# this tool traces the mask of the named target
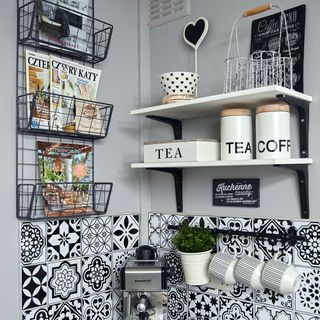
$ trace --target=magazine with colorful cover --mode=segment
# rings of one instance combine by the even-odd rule
[[[50,120],[51,128],[55,130],[61,130],[78,132],[90,134],[102,132],[102,122],[99,108],[94,103],[97,93],[101,74],[101,70],[96,69],[79,64],[75,62],[51,55],[50,58],[50,88],[51,92],[50,111]],[[73,98],[79,98],[79,101]],[[90,120],[90,126],[87,125]],[[92,118],[96,120],[93,122]],[[91,110],[91,112],[85,110]]]
[[[28,104],[31,107],[27,109],[28,114],[27,115],[30,120],[30,127],[38,129],[48,129],[50,116],[49,114],[50,110],[50,100],[49,96],[50,88],[50,78],[49,55],[31,51],[27,50],[25,51],[26,69],[26,90],[28,94],[31,93],[33,94],[37,92],[36,96],[32,95],[28,96]],[[34,100],[35,105],[31,104]]]
[[[90,197],[90,181],[92,181],[92,147],[89,145],[82,145],[62,143],[53,143],[37,141],[40,172],[40,178],[42,185],[42,192],[45,202],[45,216],[58,216],[77,215],[92,212],[92,197]]]

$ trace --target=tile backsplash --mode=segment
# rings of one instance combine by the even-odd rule
[[[202,216],[186,216],[179,214],[149,213],[148,218],[148,234],[149,244],[158,248],[160,256],[164,258],[172,271],[168,279],[169,286],[168,295],[168,320],[180,319],[187,320],[193,319],[248,320],[320,320],[320,222],[241,218]],[[119,272],[125,261],[135,255],[135,248],[139,246],[140,216],[133,214],[128,215],[32,222],[24,222],[20,224],[21,320],[101,320],[122,319],[122,303]],[[252,250],[261,250],[267,260],[277,251],[285,249],[293,254],[293,261],[302,276],[302,283],[297,293],[290,295],[282,295],[268,289],[257,291],[241,284],[235,284],[229,292],[206,286],[197,287],[185,285],[180,258],[172,247],[171,238],[175,231],[168,229],[168,225],[179,225],[186,217],[192,225],[201,225],[212,228],[267,232],[272,233],[283,233],[292,225],[296,227],[299,233],[306,236],[307,241],[298,243],[293,247],[268,239],[257,240],[248,237],[226,236],[219,237],[218,250],[226,245],[230,253],[241,256]]]

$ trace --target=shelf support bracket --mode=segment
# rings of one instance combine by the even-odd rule
[[[291,164],[287,164],[283,165],[275,165],[275,167],[283,167],[295,171],[297,175],[299,189],[300,201],[301,218],[305,219],[309,219],[309,197],[308,176],[308,167],[307,165]]]
[[[156,116],[148,115],[150,116],[146,116],[146,118],[161,122],[167,124],[171,126],[173,130],[175,140],[182,139],[182,123],[180,120],[174,119],[169,118],[160,116]]]
[[[303,100],[285,95],[277,95],[277,98],[282,101],[285,102],[297,110],[299,119],[299,126],[300,148],[300,157],[303,158],[307,158],[308,156],[309,151],[308,144],[309,146],[308,139],[309,117],[309,102],[307,101],[303,101]]]
[[[162,172],[168,173],[172,175],[174,179],[175,189],[176,202],[177,212],[183,212],[183,205],[182,186],[182,169],[180,168],[148,168],[148,170],[152,170]]]

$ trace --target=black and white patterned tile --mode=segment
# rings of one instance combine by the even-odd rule
[[[148,225],[148,239],[149,245],[153,246],[154,247],[160,247],[161,241],[161,214],[157,213],[151,213],[149,214]]]
[[[45,264],[41,264],[37,265],[26,266],[22,267],[22,273],[21,277],[22,281],[22,309],[33,308],[46,305],[47,301],[47,268]]]
[[[103,292],[111,289],[112,285],[112,276],[111,257],[110,253],[105,255],[101,255],[86,257],[82,258],[82,291],[83,295],[88,295]]]
[[[46,244],[45,233],[45,222],[30,223],[32,222],[24,222],[26,223],[21,223],[20,228],[20,256],[22,265],[28,264],[41,263],[45,262],[45,248]]]
[[[227,250],[230,254],[235,255],[238,257],[242,256],[246,254],[253,249],[253,241],[250,237],[231,235],[220,235],[218,243],[218,249],[221,250],[225,247],[227,247]],[[252,224],[252,220],[248,218],[227,218],[219,218],[219,229],[233,230],[240,231],[253,231]]]
[[[113,290],[112,293],[113,312],[113,320],[122,320],[123,318],[123,303],[122,292],[119,290]]]
[[[190,291],[196,291],[204,293],[208,295],[215,295],[215,296],[219,295],[219,289],[214,288],[214,286],[209,282],[208,284],[200,286],[195,286],[189,285],[188,287]]]
[[[251,301],[253,300],[253,289],[245,285],[240,283],[235,283],[237,284],[234,284],[232,289],[231,291],[227,291],[219,290],[220,297],[221,296],[228,297],[234,299],[239,299],[252,302]]]
[[[288,253],[292,255],[293,251],[291,246],[287,242],[283,243],[276,239],[266,238],[260,238],[255,240],[255,248],[259,249],[263,252],[265,260],[272,259],[274,255],[280,251]],[[255,232],[275,234],[282,234],[287,232],[288,228],[293,225],[292,221],[286,220],[262,219],[254,219],[254,230]]]
[[[284,295],[269,289],[265,288],[265,289],[256,291],[256,302],[266,304],[272,306],[285,308],[289,309],[293,309],[293,295]]]
[[[111,251],[111,232],[112,224],[111,226],[112,221],[110,216],[106,217],[102,217],[88,218],[82,219],[82,254],[85,255],[100,254],[107,253]]]
[[[108,293],[102,293],[95,295],[90,296],[83,299],[83,319],[88,320],[112,320],[113,318],[112,307],[112,296],[111,292],[106,292]]]
[[[70,219],[68,220],[53,220],[47,222],[47,261],[53,261],[73,258],[81,256],[81,219]]]
[[[217,296],[204,293],[200,292],[192,291],[189,290],[189,301],[188,305],[189,313],[189,318],[199,318],[199,317],[211,319],[218,319],[219,313],[219,305],[218,298]]]
[[[168,269],[168,285],[173,286],[181,285],[184,281],[184,277],[181,260],[179,254],[174,250],[167,251],[161,250],[160,255],[165,261]]]
[[[296,265],[318,267],[320,267],[320,222],[311,222],[299,221],[295,222],[294,221],[294,225],[297,229],[298,234],[305,237],[307,239],[304,241],[300,241],[295,245],[294,256],[294,261]]]
[[[125,215],[121,216],[113,217],[113,249],[116,250],[127,249],[131,248],[138,247],[139,241],[139,215]]]
[[[200,226],[206,228],[210,228],[212,229],[217,228],[217,219],[216,217],[202,216],[196,216],[192,217],[189,224],[192,226]]]
[[[320,316],[320,268],[315,269],[309,268],[305,268],[299,267],[297,269],[301,276],[302,277],[301,284],[298,290],[295,295],[296,307],[297,312],[303,312]]]
[[[266,306],[257,304],[255,308],[255,310],[254,319],[259,320],[294,320],[294,318],[293,313],[287,310],[273,308],[273,307]]]
[[[59,303],[54,304],[49,306],[49,319],[52,320],[82,320],[82,303],[81,299],[77,299],[75,300]]]
[[[49,304],[54,303],[59,303],[59,302],[71,299],[79,298],[81,294],[80,286],[81,276],[81,259],[75,259],[73,260],[50,263],[48,265],[48,300]]]
[[[49,316],[47,307],[43,307],[41,308],[37,308],[26,310],[22,312],[22,320],[49,320]]]
[[[120,273],[122,266],[123,268],[125,264],[128,259],[135,257],[135,250],[131,249],[133,250],[128,250],[124,251],[114,252],[112,256],[113,262],[113,287],[116,288],[120,287]]]
[[[306,314],[301,312],[296,312],[295,315],[295,320],[320,320],[320,317],[315,315]]]
[[[186,289],[169,287],[168,290],[168,320],[187,320],[188,316],[188,298],[187,291]]]
[[[232,319],[251,320],[255,319],[253,316],[253,304],[248,302],[244,302],[240,300],[235,300],[224,297],[220,297],[219,300],[219,313],[220,319]]]

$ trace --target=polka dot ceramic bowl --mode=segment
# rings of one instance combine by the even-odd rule
[[[199,79],[199,74],[191,72],[167,72],[169,73],[164,73],[160,75],[160,82],[162,87],[164,91],[167,96],[172,95],[194,95],[195,89],[198,83]]]

